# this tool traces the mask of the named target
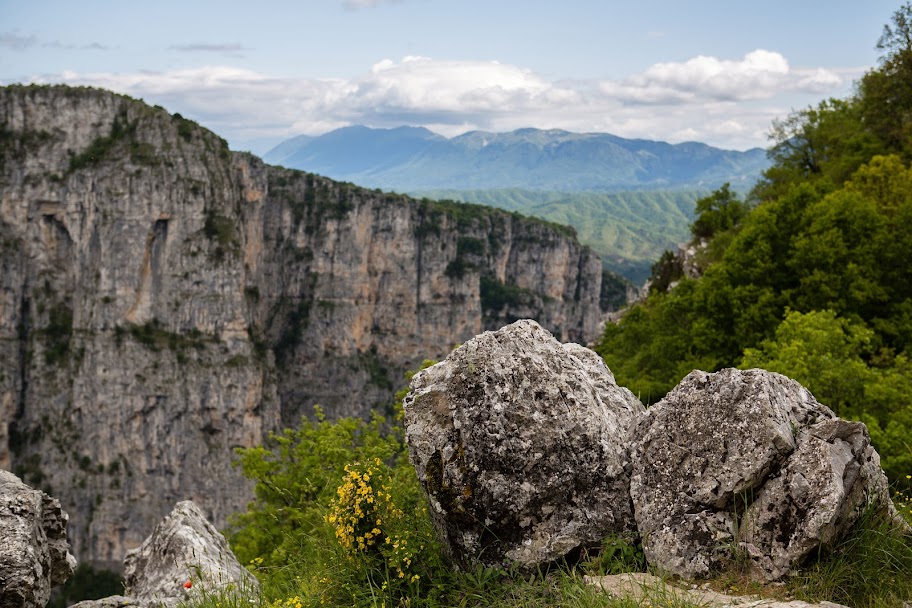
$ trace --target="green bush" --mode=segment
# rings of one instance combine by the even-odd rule
[[[378,417],[369,422],[348,418],[328,422],[317,407],[314,420],[303,419],[300,428],[272,436],[270,446],[238,450],[239,464],[246,476],[255,481],[255,501],[231,523],[229,538],[238,558],[252,567],[267,588],[272,588],[279,601],[286,601],[292,588],[296,596],[308,598],[305,603],[327,602],[334,605],[357,605],[372,595],[385,597],[392,607],[401,598],[426,596],[430,591],[431,573],[440,567],[440,554],[415,473],[406,456],[402,429]]]
[[[48,365],[55,365],[63,362],[69,353],[73,330],[73,314],[71,309],[67,304],[61,303],[53,306],[49,311],[49,321],[47,326],[40,332],[46,340],[46,349],[44,353],[45,361]]]

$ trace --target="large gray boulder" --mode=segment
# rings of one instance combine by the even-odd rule
[[[897,531],[908,533],[908,527],[898,515],[889,497],[888,482],[881,468],[879,456],[871,445],[867,429],[863,423],[837,419],[822,421],[799,433],[796,448],[779,474],[771,477],[756,493],[754,499],[745,512],[739,532],[740,547],[748,552],[757,570],[769,579],[777,579],[787,574],[822,545],[826,546],[840,539],[855,523],[870,501],[881,516],[894,521]]]
[[[501,564],[506,560],[528,566],[552,561],[578,548],[596,544],[610,533],[635,534],[629,491],[629,465],[625,438],[629,427],[644,408],[629,390],[619,387],[598,355],[576,344],[562,345],[534,321],[522,320],[496,331],[480,334],[451,353],[446,360],[415,375],[404,403],[407,441],[411,460],[429,500],[432,519],[444,546],[457,564]]]
[[[0,469],[0,608],[43,608],[49,600],[51,588],[63,583],[73,574],[76,563],[75,558],[70,554],[66,531],[68,516],[61,508],[59,501],[24,484],[18,477],[7,471]]]
[[[838,539],[855,523],[869,500],[884,515],[895,516],[877,453],[872,449],[864,424],[840,420],[797,382],[768,371],[727,369],[713,374],[694,371],[640,419],[632,432],[631,458],[633,463],[631,490],[636,520],[647,560],[664,570],[689,578],[703,577],[724,566],[739,551],[747,553],[758,575],[771,581],[788,573],[819,547]]]

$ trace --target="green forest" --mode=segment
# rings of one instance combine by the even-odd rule
[[[617,377],[647,404],[656,402],[693,369],[713,371],[726,367],[760,367],[785,374],[801,382],[840,416],[865,421],[891,480],[901,479],[912,472],[912,174],[912,18],[908,3],[884,30],[877,47],[881,53],[880,63],[859,81],[851,98],[826,100],[772,124],[770,158],[774,162],[744,200],[725,187],[698,201],[692,236],[709,242],[695,261],[703,276],[687,279],[676,256],[668,252],[653,268],[653,287],[646,300],[631,308],[618,324],[608,324],[596,348]]]
[[[580,242],[593,248],[602,257],[604,269],[624,277],[639,288],[649,276],[651,264],[665,248],[686,241],[688,237],[687,227],[693,220],[695,201],[708,191],[704,190],[594,192],[562,192],[513,189],[492,190],[441,190],[413,192],[418,196],[425,196],[434,199],[452,199],[492,206],[571,226],[575,229]]]

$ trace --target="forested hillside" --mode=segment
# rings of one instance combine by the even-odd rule
[[[609,324],[597,348],[619,380],[648,403],[657,401],[692,369],[715,370],[729,366],[762,367],[785,374],[801,382],[841,416],[866,421],[887,472],[896,480],[912,473],[912,188],[912,9],[908,3],[896,12],[876,46],[882,53],[879,65],[862,77],[852,98],[826,100],[773,124],[772,165],[744,202],[726,189],[699,201],[693,235],[710,239],[699,261],[705,272],[698,280],[679,277],[670,254],[653,269],[662,284],[678,282],[671,290],[654,289],[645,302],[632,308],[618,324]]]
[[[651,263],[666,249],[687,241],[688,225],[694,218],[695,201],[709,190],[594,192],[572,192],[538,191],[512,188],[488,190],[436,190],[411,192],[412,195],[434,199],[450,199],[493,206],[572,226],[576,231],[580,242],[593,248],[601,257],[605,268],[630,280],[637,286],[641,286],[649,276]]]

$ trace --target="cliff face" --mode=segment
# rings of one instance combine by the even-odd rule
[[[563,341],[592,339],[599,320],[600,261],[558,227],[486,208],[412,200],[267,165],[251,155],[229,152],[223,140],[190,122],[134,100],[99,90],[19,86],[0,88],[0,465],[53,492],[70,514],[73,549],[78,558],[115,565],[179,499],[194,499],[219,527],[249,499],[249,487],[230,465],[233,447],[258,444],[272,430],[293,423],[320,403],[330,416],[361,415],[388,402],[404,371],[425,358],[442,358],[455,344],[520,317],[534,317]]]

